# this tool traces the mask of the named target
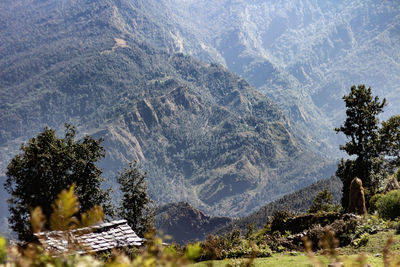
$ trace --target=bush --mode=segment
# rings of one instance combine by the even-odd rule
[[[271,232],[279,231],[283,235],[287,233],[288,231],[292,234],[299,233],[311,228],[315,225],[325,226],[330,224],[336,220],[343,218],[340,213],[326,212],[320,212],[322,213],[308,214],[304,214],[297,216],[292,217],[288,217],[283,219],[280,217],[276,217],[279,219],[274,219],[271,225]]]
[[[331,228],[335,233],[340,242],[340,246],[344,246],[350,243],[354,238],[354,233],[359,223],[360,223],[356,217],[348,217],[350,218],[346,218],[334,221],[330,226]]]
[[[206,240],[201,243],[202,247],[202,254],[200,258],[201,261],[223,259],[224,247],[221,241],[221,238],[212,235],[208,235],[206,239]]]
[[[0,264],[5,263],[6,259],[6,254],[7,256],[6,249],[6,245],[7,243],[5,238],[4,240],[4,238],[0,236]]]
[[[376,203],[376,205],[378,212],[379,216],[385,219],[390,219],[392,220],[400,217],[400,190],[395,190],[390,192],[389,192],[381,197],[380,197]]]
[[[239,258],[243,257],[247,258],[260,257],[268,257],[272,255],[272,251],[269,245],[267,240],[263,240],[264,235],[264,231],[262,231],[255,233],[249,237],[240,236],[240,232],[237,228],[232,231],[222,236],[216,236],[208,235],[205,241],[201,242],[202,252],[200,258],[201,261],[208,260],[216,260],[228,258]]]
[[[268,257],[272,256],[272,252],[268,245],[264,244],[257,245],[255,242],[246,240],[247,239],[242,239],[240,244],[236,246],[229,248],[226,253],[225,257],[228,258],[240,258],[245,257],[243,258],[262,257]]]
[[[319,241],[323,235],[324,231],[325,231],[323,227],[319,224],[315,225],[311,228],[309,230],[307,234],[307,238],[310,242],[311,240],[312,249],[314,250],[318,249],[318,245]]]
[[[396,221],[398,222],[395,222],[394,226],[393,226],[396,231],[396,234],[400,234],[400,221]]]
[[[358,248],[364,246],[368,243],[369,239],[369,234],[367,233],[362,234],[359,238],[358,238],[354,240],[353,241],[351,244],[353,247]]]
[[[309,209],[307,213],[311,213],[332,212],[341,212],[341,207],[342,206],[333,204],[333,197],[332,193],[325,189],[325,190],[321,191],[317,194],[313,200],[312,204]]]
[[[375,212],[377,209],[377,204],[380,199],[385,195],[383,194],[375,194],[370,200],[369,205],[370,203],[370,208],[369,206],[370,212]]]
[[[272,217],[270,227],[272,232],[277,231],[284,232],[284,229],[283,229],[286,222],[289,218],[293,218],[296,217],[296,214],[290,211],[284,210],[279,210],[275,212]]]

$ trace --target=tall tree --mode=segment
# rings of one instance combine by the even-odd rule
[[[340,149],[346,151],[349,156],[356,156],[356,160],[342,160],[338,167],[336,174],[343,182],[343,190],[342,205],[346,210],[348,203],[348,198],[350,183],[355,176],[360,177],[366,190],[366,195],[368,199],[374,193],[376,185],[376,181],[372,181],[370,175],[373,168],[373,161],[380,156],[382,148],[379,141],[379,122],[378,115],[383,112],[383,108],[386,104],[386,98],[381,103],[378,96],[373,97],[371,88],[366,88],[364,84],[357,87],[353,85],[349,94],[343,97],[346,107],[346,113],[347,117],[343,125],[335,129],[336,133],[343,132],[349,141],[343,146],[341,144]]]
[[[142,235],[150,229],[154,221],[154,209],[152,205],[153,203],[150,199],[147,193],[146,177],[146,173],[141,173],[136,162],[130,163],[129,168],[126,168],[117,176],[117,180],[120,185],[120,190],[122,191],[123,195],[118,215],[128,221],[128,223],[137,234]]]
[[[47,128],[35,137],[29,140],[28,144],[21,144],[21,154],[15,156],[8,165],[6,173],[7,179],[4,185],[5,189],[10,193],[9,206],[10,213],[9,222],[13,230],[17,233],[20,240],[29,240],[32,236],[32,230],[29,221],[30,210],[37,206],[41,207],[45,216],[49,218],[52,212],[51,204],[62,190],[70,188],[72,184],[76,184],[76,191],[80,204],[80,212],[85,212],[96,205],[102,205],[108,215],[112,213],[110,201],[109,190],[105,191],[101,189],[101,182],[105,179],[101,178],[102,170],[95,164],[105,156],[105,150],[101,145],[102,139],[96,140],[88,136],[79,141],[75,141],[75,128],[66,124],[65,137],[61,138],[56,137],[55,130]]]
[[[400,115],[395,115],[390,118],[386,121],[382,122],[382,127],[380,131],[381,139],[381,150],[386,150],[387,158],[390,162],[392,166],[396,167],[400,166]]]
[[[385,175],[385,166],[388,166],[386,158],[389,156],[398,157],[400,152],[400,118],[396,115],[380,125],[378,115],[383,112],[383,109],[386,104],[386,99],[380,101],[378,96],[372,96],[371,88],[366,88],[364,84],[357,86],[352,86],[349,94],[343,97],[346,107],[346,113],[347,117],[343,125],[334,129],[337,133],[341,132],[345,134],[348,140],[344,146],[340,146],[340,149],[346,151],[348,155],[355,156],[355,159],[342,159],[338,166],[336,174],[343,182],[343,187],[342,206],[346,209],[348,205],[349,191],[350,183],[354,177],[358,177],[362,180],[365,191],[365,195],[368,205],[368,200],[375,194],[381,181]]]
[[[355,155],[362,161],[369,161],[371,158],[378,157],[380,153],[379,138],[379,122],[378,115],[383,112],[383,108],[386,104],[386,98],[381,103],[378,96],[373,97],[372,95],[371,88],[366,89],[365,85],[359,85],[358,87],[354,86],[351,87],[351,92],[343,97],[346,107],[346,113],[347,117],[344,124],[338,128],[334,128],[336,132],[343,132],[350,141],[343,146],[340,146],[340,149],[346,151],[350,156]]]
[[[309,208],[307,212],[311,213],[326,212],[330,212],[337,211],[341,208],[339,207],[341,206],[333,204],[333,196],[331,192],[326,189],[322,191],[318,192],[318,193],[314,198],[312,202],[312,204]]]

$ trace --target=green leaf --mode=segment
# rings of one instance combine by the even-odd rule
[[[30,220],[32,228],[34,233],[40,232],[42,231],[45,225],[46,221],[46,219],[42,211],[41,207],[37,207],[31,212],[31,216]]]
[[[77,196],[74,193],[75,187],[75,183],[67,190],[63,190],[58,196],[58,197],[51,206],[53,207],[53,212],[50,218],[50,226],[51,230],[68,230],[74,228],[78,225],[78,220],[74,216],[79,210],[79,204]]]
[[[3,263],[5,263],[7,257],[6,244],[7,244],[6,239],[0,236],[0,264]]]

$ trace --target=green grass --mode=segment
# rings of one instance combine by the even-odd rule
[[[400,253],[400,235],[398,234],[396,235],[394,230],[390,230],[390,231],[379,232],[379,233],[372,235],[369,236],[369,240],[367,244],[366,245],[359,248],[355,248],[351,246],[350,245],[340,249],[340,253],[343,254],[349,255],[353,254],[364,253],[372,254],[373,255],[378,253],[382,255],[382,251],[388,239],[389,239],[392,235],[395,241],[395,242],[390,249],[392,251],[396,253]]]
[[[309,266],[310,262],[308,258],[305,254],[297,256],[277,254],[271,257],[265,258],[259,258],[255,259],[253,263],[257,266]],[[213,261],[209,261],[197,263],[192,266],[195,267],[207,267],[211,262],[213,267],[221,267],[230,264],[234,266],[241,261],[249,261],[249,259],[225,259],[227,260]]]
[[[395,243],[391,246],[390,251],[400,259],[400,235],[396,235],[394,230],[382,232],[370,236],[368,243],[364,247],[356,248],[349,246],[345,247],[338,250],[339,254],[339,259],[344,262],[345,266],[358,266],[355,262],[359,262],[360,254],[366,255],[366,263],[367,263],[375,267],[384,266],[382,255],[382,251],[388,239],[392,236],[394,237]],[[274,254],[272,257],[255,259],[253,263],[255,267],[270,267],[275,266],[296,267],[311,266],[311,261],[305,253],[282,253],[278,254]],[[221,267],[229,264],[233,266],[239,266],[240,261],[248,261],[248,259],[225,259],[227,260],[200,262],[200,263],[193,264],[193,267],[203,267],[211,265],[215,267]],[[316,259],[323,262],[326,267],[330,260],[327,257],[317,254]]]
[[[305,267],[312,266],[311,260],[305,255],[300,255],[296,256],[290,255],[276,254],[271,257],[265,258],[259,258],[255,259],[253,263],[255,267],[273,267],[277,266],[292,267]],[[225,259],[227,260],[213,261],[209,261],[197,263],[192,265],[194,267],[203,267],[210,266],[211,263],[213,267],[224,267],[228,265],[238,266],[241,261],[245,262],[250,260],[246,259]],[[382,257],[375,257],[372,255],[367,255],[366,263],[370,264],[370,265],[375,267],[384,266],[383,263]],[[349,256],[340,256],[340,260],[344,262],[345,266],[358,266],[353,264],[358,261],[358,255],[351,255]],[[323,256],[317,256],[316,259],[323,262],[323,266],[327,266],[329,262],[327,258]]]

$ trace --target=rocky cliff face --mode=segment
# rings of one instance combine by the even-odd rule
[[[165,19],[169,19],[167,3],[156,1],[99,0],[93,1],[46,0],[40,1],[21,0],[7,1],[0,3],[0,22],[4,29],[1,33],[0,56],[0,136],[2,171],[21,143],[33,136],[47,125],[61,130],[65,121],[76,125],[80,134],[90,134],[96,137],[103,137],[108,155],[102,163],[107,177],[113,177],[116,171],[127,165],[129,161],[137,160],[148,173],[150,195],[159,204],[183,200],[214,214],[229,215],[245,214],[267,202],[332,173],[331,161],[310,148],[302,130],[295,129],[280,108],[246,81],[220,65],[203,63],[177,51],[186,51],[187,44],[180,27],[162,23]],[[195,52],[202,46],[190,45]],[[107,185],[114,185],[112,178]],[[162,10],[164,15],[157,16]]]
[[[200,240],[204,240],[207,236],[216,230],[232,222],[232,219],[228,217],[215,217],[204,214],[203,212],[184,202],[181,202],[164,205],[157,210],[155,224],[159,232],[165,235],[171,236],[173,240],[165,240],[168,242],[175,242],[179,244],[183,244]]]
[[[306,131],[311,143],[324,143],[331,148],[337,149],[336,140],[331,128],[342,122],[344,115],[341,98],[353,84],[365,84],[372,87],[375,93],[389,100],[388,114],[400,113],[400,109],[396,103],[399,101],[400,45],[400,4],[396,1],[311,1],[307,0],[285,1],[204,1],[163,0],[163,4],[169,6],[172,11],[170,17],[181,28],[180,33],[185,41],[183,46],[186,51],[206,60],[210,58],[223,64],[231,70],[245,78],[261,91],[279,103],[297,126]],[[196,39],[192,38],[187,32],[195,32]],[[199,43],[200,49],[193,47],[192,43]]]

